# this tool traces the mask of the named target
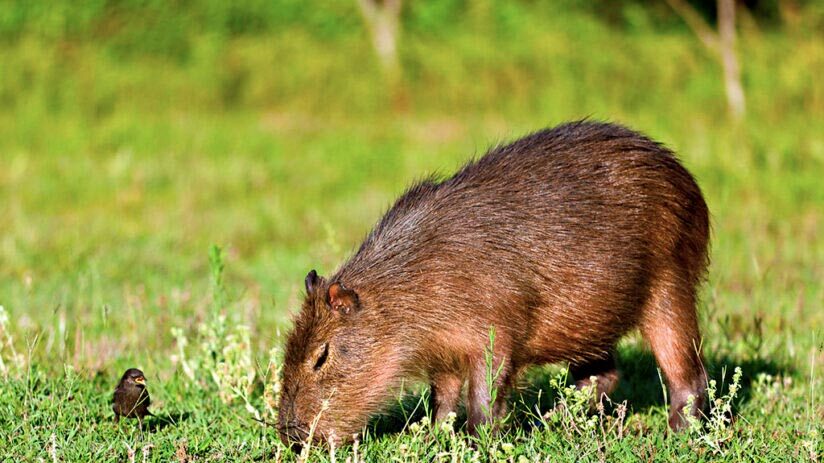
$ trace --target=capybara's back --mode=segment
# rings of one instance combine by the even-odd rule
[[[356,252],[328,281],[311,273],[307,278],[307,300],[288,341],[281,423],[304,430],[324,399],[328,400],[319,429],[325,435],[345,436],[358,428],[383,405],[401,379],[412,376],[425,377],[431,382],[434,413],[439,419],[456,408],[464,382],[468,382],[468,428],[472,432],[478,424],[504,413],[505,400],[490,404],[485,353],[494,328],[494,366],[501,398],[521,369],[531,364],[568,361],[580,387],[597,377],[597,394],[609,394],[618,380],[612,354],[620,336],[639,326],[668,380],[672,402],[671,427],[678,428],[685,424],[681,413],[693,394],[693,415],[702,407],[704,378],[695,308],[696,288],[706,270],[709,229],[708,212],[697,184],[669,150],[637,133],[616,125],[580,122],[541,131],[491,151],[446,180],[426,180],[409,189],[384,216]],[[285,432],[284,438],[301,438],[301,432]],[[297,390],[312,391],[307,399]]]

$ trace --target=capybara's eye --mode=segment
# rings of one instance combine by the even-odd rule
[[[329,347],[328,343],[324,343],[321,350],[321,353],[318,357],[313,368],[316,372],[321,368],[326,361],[327,360]]]

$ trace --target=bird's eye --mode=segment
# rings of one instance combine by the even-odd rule
[[[318,371],[322,367],[326,361],[328,356],[329,347],[328,343],[324,343],[321,349],[321,352],[316,361],[314,367],[313,366],[314,371]]]

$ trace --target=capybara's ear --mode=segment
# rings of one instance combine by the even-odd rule
[[[357,309],[359,306],[359,298],[357,294],[354,290],[347,288],[340,282],[334,282],[329,288],[327,292],[326,301],[330,308],[347,314],[351,311]]]
[[[307,295],[312,294],[318,286],[318,276],[316,270],[312,269],[307,275],[305,279],[305,287]]]

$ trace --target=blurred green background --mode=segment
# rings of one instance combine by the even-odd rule
[[[397,67],[387,72],[377,57],[356,0],[123,1],[4,1],[0,2],[0,297],[21,340],[41,337],[35,350],[58,370],[64,361],[91,373],[174,349],[170,326],[192,326],[206,316],[210,301],[207,249],[212,242],[226,247],[231,320],[251,324],[259,347],[270,347],[298,304],[304,275],[311,268],[331,273],[404,187],[430,172],[448,173],[491,145],[563,121],[587,117],[621,122],[659,139],[677,151],[704,190],[713,216],[713,265],[702,308],[710,349],[736,351],[758,322],[768,334],[761,354],[795,355],[788,342],[810,346],[823,321],[824,232],[824,4],[812,0],[739,2],[737,35],[747,113],[738,122],[728,114],[721,63],[667,2],[550,0],[412,0],[403,3],[397,37]],[[715,28],[715,1],[690,3],[709,28]],[[729,332],[716,328],[724,318]]]

